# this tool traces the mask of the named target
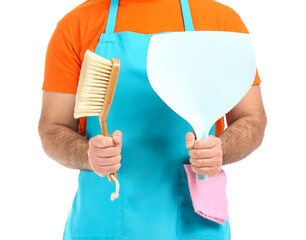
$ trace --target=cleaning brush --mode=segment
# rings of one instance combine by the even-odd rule
[[[84,60],[82,65],[76,97],[76,101],[74,111],[74,118],[78,118],[86,116],[99,116],[99,120],[103,136],[109,136],[106,125],[107,114],[111,105],[115,90],[120,67],[120,60],[113,58],[109,60],[102,57],[88,50],[84,54]],[[116,181],[116,192],[112,193],[111,198],[112,201],[119,196],[119,183],[117,179],[117,173],[108,174],[108,178],[110,182]]]

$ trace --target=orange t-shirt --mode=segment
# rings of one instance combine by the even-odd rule
[[[99,40],[100,35],[105,32],[107,18],[111,0],[87,0],[64,16],[58,23],[49,43],[46,56],[44,81],[42,89],[48,91],[76,94],[80,71],[85,51],[88,49],[94,51]],[[180,0],[120,0],[118,9],[115,32],[131,31],[146,34],[173,31],[184,31],[184,24],[181,9]],[[248,33],[247,29],[240,17],[234,10],[227,6],[212,0],[189,0],[190,9],[195,31],[228,31],[233,32]],[[216,135],[220,134],[224,129],[224,120],[223,117],[216,122]],[[79,132],[84,135],[86,130],[86,118],[81,118],[79,122]],[[261,82],[257,71],[253,85]]]

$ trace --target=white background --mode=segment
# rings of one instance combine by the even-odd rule
[[[302,0],[283,1],[279,0],[230,0],[221,2],[230,6],[238,12],[248,27],[255,45],[257,64],[262,81],[261,85],[264,103],[268,118],[268,124],[262,146],[243,161],[225,167],[228,178],[228,196],[230,220],[233,240],[306,239],[305,227],[306,221],[305,161],[306,135],[304,123],[305,119],[306,99],[305,85],[306,53],[305,6]],[[41,105],[42,86],[44,71],[44,58],[48,42],[57,23],[63,16],[82,1],[63,0],[44,1],[32,0],[24,1],[18,0],[2,2],[0,6],[1,42],[0,46],[1,90],[0,96],[1,112],[1,132],[0,217],[0,239],[6,240],[13,239],[50,240],[61,239],[64,226],[77,186],[78,171],[64,168],[46,156],[41,147],[37,129]]]

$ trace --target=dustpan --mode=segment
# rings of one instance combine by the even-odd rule
[[[217,31],[191,31],[187,32],[176,32],[153,35],[150,40],[147,58],[147,72],[149,81],[153,89],[166,104],[192,126],[199,140],[203,139],[207,137],[210,129],[214,123],[232,109],[243,97],[251,87],[255,77],[256,71],[255,55],[251,39],[249,34]],[[202,176],[197,173],[197,179],[207,179],[207,176]]]

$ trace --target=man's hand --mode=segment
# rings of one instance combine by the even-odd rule
[[[218,174],[221,170],[223,159],[223,154],[221,146],[222,142],[219,137],[212,136],[208,136],[207,138],[200,140],[195,140],[195,136],[193,132],[188,132],[185,139],[186,141],[186,146],[189,150],[190,160],[191,166],[191,170],[202,175],[208,175],[209,177],[213,177]]]
[[[103,177],[111,173],[115,173],[120,169],[121,165],[120,160],[121,162],[121,155],[120,155],[122,147],[122,135],[121,131],[117,130],[111,136],[107,137],[100,135],[94,137],[89,140],[88,159],[90,165],[93,171],[100,176]]]

